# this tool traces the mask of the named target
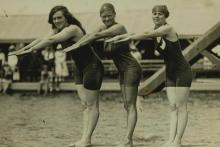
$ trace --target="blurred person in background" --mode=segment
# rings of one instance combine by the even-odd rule
[[[55,81],[56,85],[56,91],[59,91],[60,87],[59,86],[60,82],[63,82],[66,77],[69,76],[69,72],[67,67],[66,58],[66,53],[61,50],[63,50],[61,45],[59,43],[55,52],[55,71],[56,77]]]
[[[29,72],[30,68],[29,70],[30,59],[30,55],[20,55],[22,56],[17,55],[18,57],[18,62],[17,64],[20,77],[20,81],[25,82],[29,81],[30,75],[29,77]],[[16,50],[11,52],[10,51],[8,55],[11,56],[10,54],[13,52],[15,52],[19,50],[25,46],[25,44],[23,43],[20,43],[16,44]]]
[[[3,52],[1,48],[0,49],[0,80],[2,80],[3,76],[3,66],[6,60],[5,53]]]
[[[3,94],[8,94],[12,81],[12,79],[13,73],[11,68],[6,61],[3,66],[3,73],[2,88]]]
[[[11,55],[13,56],[8,56],[8,65],[9,65],[11,69],[13,74],[13,79],[12,77],[13,81],[19,81],[20,80],[20,76],[19,71],[17,64],[18,64],[18,59],[17,55]],[[15,51],[16,49],[15,44],[14,46],[13,44],[9,46],[9,52]]]
[[[54,90],[55,84],[55,71],[54,73],[55,65],[55,51],[53,45],[45,47],[44,51],[43,49],[41,53],[43,56],[44,61],[44,65],[48,66],[47,67],[48,77],[48,83],[49,81],[48,85],[49,86],[48,88],[50,89],[48,89],[51,94]]]
[[[42,94],[41,93],[43,89],[44,95],[47,95],[48,94],[49,84],[49,77],[48,66],[45,64],[43,64],[42,67],[41,72],[39,85],[38,90],[38,94]]]
[[[42,66],[44,63],[43,57],[40,51],[33,51],[33,52],[29,54],[29,62],[28,66],[29,72],[28,72],[30,77],[30,81],[33,82],[38,82],[40,78]]]
[[[45,48],[45,49],[41,51],[41,53],[43,57],[45,63],[48,67],[48,70],[51,71],[51,69],[55,67],[55,51],[53,47],[54,46],[48,46],[46,47]]]

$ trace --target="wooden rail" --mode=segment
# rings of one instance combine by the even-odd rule
[[[220,90],[220,79],[197,79],[193,81],[191,89],[193,91],[214,91],[219,92]],[[39,85],[39,83],[35,82],[15,82],[14,84],[13,82],[10,89],[14,91],[35,91],[37,92]],[[102,85],[101,90],[103,92],[120,92],[120,87],[118,81],[115,80],[110,82],[108,81],[104,81]],[[69,92],[67,91],[71,92],[76,91],[76,87],[74,83],[75,82],[65,82],[60,84],[60,89],[63,93],[64,91]],[[144,85],[143,84],[142,82],[140,86]]]

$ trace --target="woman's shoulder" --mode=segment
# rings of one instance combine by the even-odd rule
[[[77,31],[82,29],[78,26],[73,24],[72,24],[68,26],[67,25],[66,29],[77,30]]]
[[[61,30],[59,30],[55,28],[54,28],[52,33],[55,34],[62,32],[72,32],[82,30],[76,25],[71,24],[67,26]]]
[[[80,37],[84,35],[84,32],[83,31],[79,26],[71,24],[72,25],[70,25],[63,29],[65,30],[62,30],[68,34],[72,34],[70,35],[73,36],[77,37],[75,36]]]
[[[167,34],[171,33],[174,29],[172,25],[168,24],[165,24],[159,27],[153,29],[155,30],[159,30],[157,31],[164,32],[166,34]]]
[[[125,25],[122,24],[117,22],[118,23],[116,23],[112,26],[120,28],[121,29],[126,29]]]
[[[163,26],[165,28],[163,28],[166,33],[166,35],[164,35],[165,38],[171,41],[175,41],[179,38],[177,38],[177,33],[175,29],[172,25],[168,24],[167,24]]]
[[[119,23],[117,23],[111,27],[115,27],[115,29],[119,32],[121,32],[118,34],[122,34],[127,33],[127,30],[125,26]]]
[[[171,33],[175,33],[176,35],[176,30],[175,29],[172,25],[168,24],[164,24],[166,25],[162,26],[166,29]]]
[[[110,27],[119,27],[117,28],[122,29],[126,30],[125,26],[119,23],[116,23]],[[99,31],[102,31],[108,29],[105,25],[100,25],[98,28]]]
[[[101,26],[98,26],[94,32],[100,32],[107,29],[108,28],[104,25],[99,25]]]

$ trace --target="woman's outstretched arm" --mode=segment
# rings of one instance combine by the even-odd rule
[[[105,41],[106,42],[115,42],[119,40],[121,40],[133,35],[135,33],[125,33],[127,34],[118,35],[112,38]]]
[[[63,51],[66,52],[70,52],[68,51],[74,50],[80,47],[90,43],[94,41],[102,38],[111,37],[124,33],[126,33],[126,32],[125,28],[121,25],[119,24],[117,24],[109,28],[102,31],[88,34],[83,37],[73,45],[69,47],[64,49]]]
[[[18,50],[10,52],[9,55],[10,56],[11,55],[15,55],[30,48],[34,46],[35,45],[40,42],[41,39],[37,39],[33,41],[29,44]]]
[[[31,47],[29,49],[19,53],[19,55],[23,54],[28,53],[34,50],[38,50],[44,48],[53,44],[56,43],[62,42],[74,36],[77,32],[79,28],[78,28],[75,26],[71,25],[71,26],[65,28],[60,32],[56,34],[54,34],[50,36],[46,37]]]
[[[170,25],[165,25],[163,26],[162,26],[157,29],[146,32],[141,33],[137,34],[131,33],[129,35],[129,32],[126,36],[126,34],[124,35],[120,35],[113,38],[111,39],[113,40],[108,40],[106,41],[112,42],[116,42],[114,43],[121,42],[132,40],[145,40],[149,38],[158,37],[166,35],[169,33],[170,33],[170,32],[172,28]]]
[[[160,37],[166,35],[171,32],[172,27],[169,25],[165,25],[163,26],[162,26],[154,30],[148,31],[150,32],[146,32],[139,34],[135,34],[130,37],[132,40],[139,40],[155,37]]]

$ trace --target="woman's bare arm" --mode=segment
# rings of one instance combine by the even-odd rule
[[[56,34],[46,37],[36,44],[35,45],[31,47],[27,50],[20,53],[19,54],[29,53],[30,52],[34,50],[38,50],[46,47],[51,45],[55,43],[62,42],[74,36],[78,33],[79,29],[77,26],[72,25],[70,26],[65,28],[60,32]]]

